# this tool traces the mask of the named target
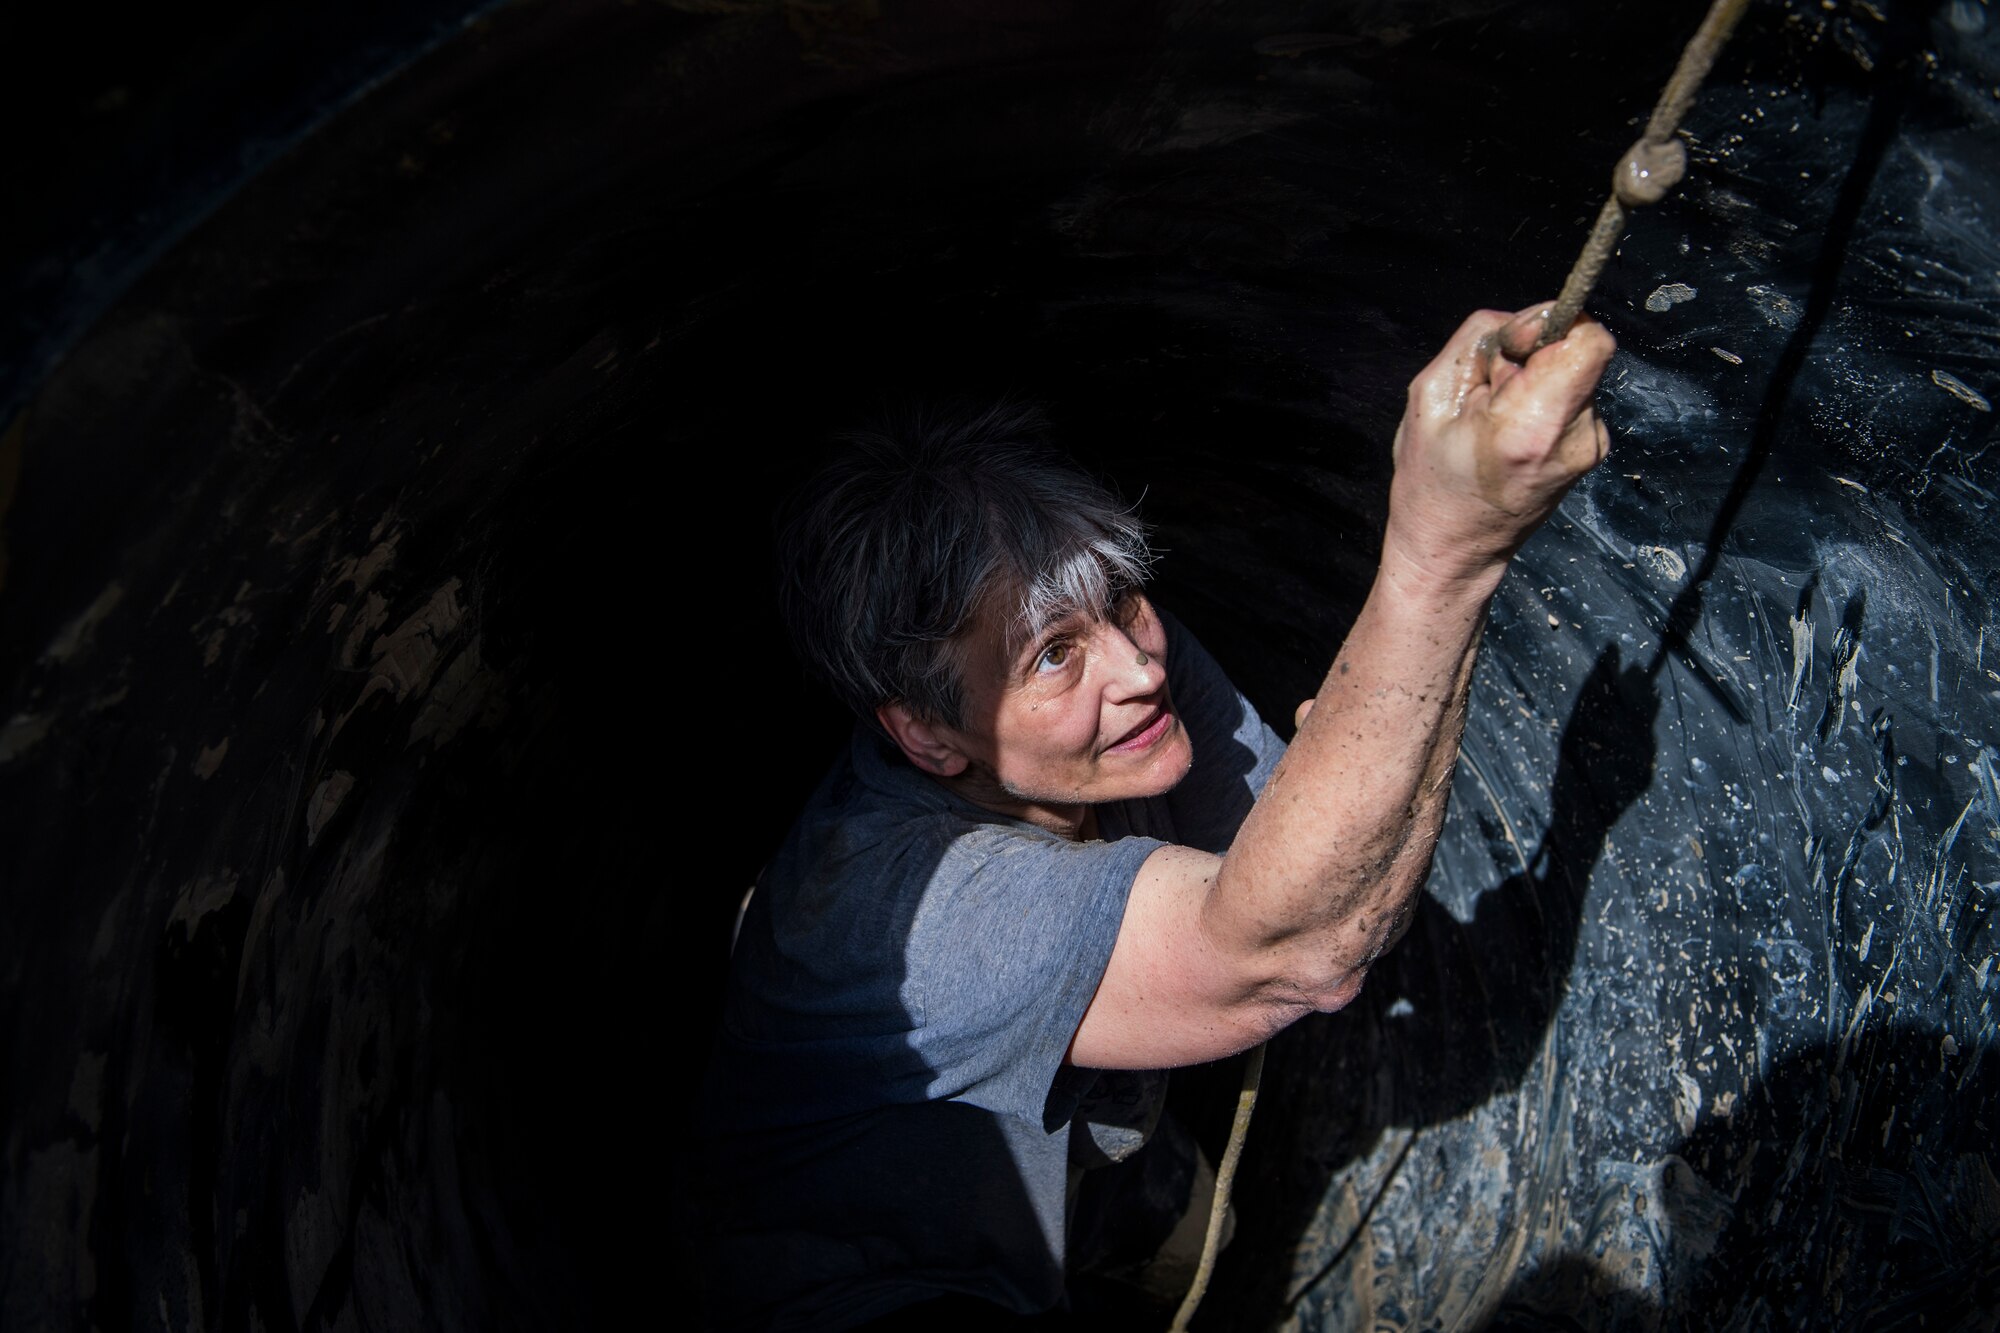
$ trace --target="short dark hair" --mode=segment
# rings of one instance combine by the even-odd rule
[[[1046,417],[1032,405],[1004,401],[980,408],[906,407],[840,439],[839,452],[796,493],[781,520],[778,547],[779,606],[800,659],[864,719],[885,702],[900,701],[925,720],[963,726],[962,638],[987,603],[1013,608],[1009,642],[1023,642],[1074,610],[1105,614],[1121,594],[1142,584],[1153,556],[1135,511],[1049,443]]]

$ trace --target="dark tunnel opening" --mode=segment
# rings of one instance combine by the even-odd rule
[[[493,8],[210,22],[127,34],[133,119],[76,64],[38,158],[67,174],[10,245],[0,622],[0,818],[6,1153],[0,1184],[0,1326],[585,1327],[680,1316],[692,1287],[684,1144],[738,899],[848,725],[794,665],[769,606],[768,520],[829,434],[900,398],[1021,394],[1046,404],[1062,442],[1143,506],[1165,552],[1158,591],[1274,723],[1312,691],[1369,585],[1404,385],[1469,309],[1549,294],[1699,8],[1442,0],[1299,7],[540,3]],[[1420,922],[1352,1007],[1280,1038],[1206,1328],[1993,1327],[2000,1197],[1991,1148],[1999,676],[1983,657],[1991,618],[2000,65],[1988,6],[1756,4],[1688,126],[1695,164],[1682,193],[1639,217],[1592,305],[1622,342],[1601,399],[1615,451],[1520,558],[1493,611],[1446,835]],[[1234,1085],[1227,1065],[1183,1080],[1202,1105]],[[17,50],[78,35],[50,17]]]

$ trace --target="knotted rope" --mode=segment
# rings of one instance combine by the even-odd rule
[[[1641,136],[1614,169],[1612,192],[1602,207],[1590,235],[1547,316],[1534,347],[1546,346],[1566,336],[1622,237],[1631,211],[1661,201],[1686,174],[1686,149],[1676,133],[1714,61],[1747,6],[1748,0],[1715,0],[1700,27],[1687,44]]]
[[[1677,131],[1715,60],[1747,6],[1749,0],[1714,0],[1698,31],[1690,38],[1641,135],[1614,169],[1612,190],[1554,305],[1541,318],[1542,327],[1531,347],[1522,349],[1517,359],[1566,336],[1622,236],[1631,210],[1661,201],[1686,174],[1686,151]],[[1230,1134],[1217,1174],[1201,1256],[1189,1290],[1174,1317],[1170,1333],[1186,1333],[1212,1276],[1235,1174],[1260,1087],[1266,1047],[1260,1044],[1249,1053]],[[1509,344],[1508,330],[1500,336],[1503,349]]]

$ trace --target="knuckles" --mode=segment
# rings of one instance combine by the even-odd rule
[[[1534,494],[1556,494],[1603,459],[1609,448],[1608,433],[1584,393],[1582,406],[1572,412],[1582,380],[1595,385],[1617,344],[1605,326],[1587,317],[1578,320],[1564,340],[1534,354],[1546,368],[1536,379],[1511,392],[1497,392],[1528,367],[1491,365],[1487,339],[1539,306],[1520,313],[1481,308],[1468,317],[1452,344],[1406,386],[1404,414],[1392,446],[1399,472],[1410,462],[1449,487],[1448,476],[1497,466],[1507,489],[1520,488],[1532,508]]]

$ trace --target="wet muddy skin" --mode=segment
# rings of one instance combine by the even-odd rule
[[[790,664],[765,593],[770,504],[831,432],[894,395],[1017,392],[1046,401],[1066,443],[1143,504],[1166,553],[1158,590],[1276,723],[1314,686],[1368,587],[1404,386],[1469,310],[1551,297],[1700,7],[1480,3],[1266,6],[617,5],[545,0],[404,27],[361,9],[211,51],[221,82],[140,87],[145,122],[57,142],[168,142],[193,174],[148,186],[71,161],[50,223],[6,258],[5,582],[0,584],[0,918],[6,1153],[0,1180],[0,1327],[572,1328],[662,1317],[688,1300],[681,1144],[737,898],[846,725]],[[2000,954],[2000,720],[1992,399],[2000,386],[2000,33],[1983,4],[1754,5],[1687,122],[1688,180],[1634,223],[1589,307],[1621,340],[1600,401],[1613,453],[1522,554],[1496,601],[1437,869],[1418,921],[1347,1011],[1302,1023],[1275,1042],[1239,1185],[1239,1225],[1197,1326],[1214,1329],[1979,1327],[2000,1304],[1994,957]],[[342,52],[346,74],[229,102],[227,77],[279,49]],[[1185,1105],[1213,1138],[1234,1068],[1183,1077]],[[54,232],[95,237],[86,264]]]

